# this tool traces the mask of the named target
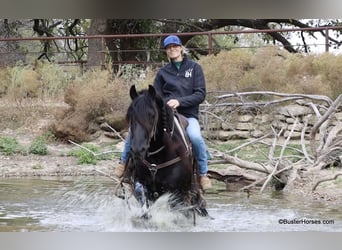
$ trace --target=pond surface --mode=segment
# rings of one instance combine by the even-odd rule
[[[336,205],[326,203],[319,201],[305,201],[297,197],[286,195],[280,192],[260,194],[254,193],[248,198],[246,193],[226,192],[205,195],[208,205],[208,210],[211,218],[196,217],[196,226],[193,226],[193,221],[184,217],[181,213],[169,210],[166,204],[167,197],[162,197],[151,208],[152,219],[147,222],[139,218],[141,211],[134,198],[129,198],[128,203],[114,196],[114,185],[112,181],[103,177],[71,177],[68,178],[0,179],[0,232],[103,232],[144,232],[148,231],[177,232],[264,232],[299,231],[342,232],[342,204]]]

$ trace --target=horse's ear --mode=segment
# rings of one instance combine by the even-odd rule
[[[151,85],[149,85],[148,89],[149,95],[153,97],[154,99],[156,96],[156,92],[155,88]]]
[[[130,96],[132,100],[136,98],[138,95],[138,93],[137,93],[135,85],[132,85],[130,89]]]
[[[161,107],[162,107],[164,103],[163,104],[163,99],[161,97],[157,92],[155,88],[151,85],[149,85],[148,91],[150,96],[155,99],[158,106]]]

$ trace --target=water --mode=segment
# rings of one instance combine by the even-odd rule
[[[234,231],[241,232],[264,232],[297,231],[342,232],[342,216],[340,212],[342,205],[330,204],[317,201],[304,201],[297,197],[278,193],[252,194],[248,199],[245,193],[223,192],[205,195],[208,205],[208,211],[212,218],[203,218],[196,215],[196,226],[193,225],[193,219],[185,218],[181,212],[170,211],[166,204],[167,197],[163,197],[150,208],[152,217],[150,221],[140,220],[141,210],[133,197],[129,199],[128,204],[123,200],[115,197],[113,184],[111,180],[100,177],[70,177],[61,179],[56,178],[24,179],[0,179],[0,232],[130,232],[230,232]],[[327,222],[331,224],[322,224]]]

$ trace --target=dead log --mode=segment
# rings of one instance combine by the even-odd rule
[[[222,174],[218,172],[213,170],[209,170],[207,174],[208,174],[208,177],[224,183],[225,183],[226,186],[226,190],[232,189],[237,190],[243,186],[249,185],[250,184],[256,180],[255,178],[248,177],[244,175],[226,174]],[[230,188],[233,186],[235,186],[235,188]]]
[[[226,174],[222,174],[216,171],[212,170],[208,170],[208,172],[207,173],[209,178],[212,178],[218,181],[225,182],[223,183],[241,182],[245,181],[248,182],[256,181],[253,178],[242,175]]]

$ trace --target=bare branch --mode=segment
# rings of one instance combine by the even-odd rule
[[[327,181],[331,181],[337,179],[338,176],[342,176],[342,173],[338,173],[333,176],[333,177],[320,180],[317,182],[316,183],[313,187],[312,190],[312,192],[315,191],[319,184],[320,184]]]
[[[125,142],[125,139],[119,134],[121,133],[119,133],[107,123],[104,123],[104,125],[111,129],[121,140]]]
[[[309,155],[306,149],[304,137],[305,137],[305,134],[308,123],[309,118],[310,120],[311,115],[309,115],[304,121],[304,126],[301,132],[301,145],[303,153],[308,162],[312,164],[313,162],[314,164],[314,162]]]
[[[83,146],[77,143],[70,140],[67,140],[71,143],[85,150],[90,153],[94,156],[97,156],[110,153],[118,153],[118,151],[111,151],[113,150],[105,151],[100,153],[96,153],[86,147]]]
[[[310,144],[311,148],[312,153],[313,152],[315,159],[317,159],[319,153],[317,150],[316,144],[315,141],[316,134],[318,130],[325,121],[330,117],[332,113],[336,111],[336,110],[339,106],[341,101],[342,101],[342,94],[340,94],[336,100],[332,103],[328,110],[314,125],[311,130],[310,134],[311,140]]]
[[[240,191],[248,190],[249,189],[254,186],[259,184],[260,183],[264,181],[269,177],[267,176],[265,177],[260,179],[251,184],[240,189]],[[281,169],[274,173],[274,175],[277,175],[283,172],[292,168],[293,168],[293,165],[290,165],[286,167]]]
[[[251,144],[253,144],[266,138],[270,136],[272,134],[270,133],[267,134],[261,137],[248,142],[244,143],[237,147],[230,150],[226,151],[226,153],[231,153],[241,149],[242,148],[247,146]]]
[[[228,163],[230,163],[245,169],[253,170],[267,174],[271,172],[273,170],[269,167],[263,166],[262,164],[258,163],[251,162],[240,159],[239,158],[224,154],[223,157],[224,160]]]
[[[263,191],[269,182],[275,174],[276,171],[281,161],[287,145],[291,137],[298,122],[298,119],[295,119],[295,121],[294,125],[291,130],[282,147],[279,158],[276,163],[272,171],[267,178],[262,187],[260,190],[260,192],[264,192]],[[279,137],[279,134],[276,136]]]

